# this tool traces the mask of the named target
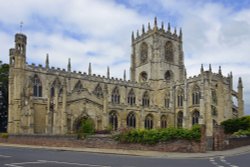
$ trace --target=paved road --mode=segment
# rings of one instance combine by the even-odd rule
[[[218,157],[198,159],[176,159],[151,157],[133,156],[123,155],[107,154],[80,152],[54,150],[38,149],[24,148],[6,147],[0,146],[0,166],[3,167],[80,167],[78,166],[87,167],[250,167],[250,153],[229,157],[218,156]]]

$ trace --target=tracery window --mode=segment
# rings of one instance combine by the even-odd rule
[[[178,107],[182,107],[183,106],[184,92],[182,89],[179,89],[177,93],[177,105]]]
[[[118,128],[118,119],[116,111],[111,111],[109,115],[109,123],[112,128],[112,130],[117,130]]]
[[[34,76],[33,87],[33,96],[38,97],[42,97],[42,84],[38,76],[36,75]]]
[[[170,106],[170,95],[171,94],[167,93],[164,100],[164,106],[167,108],[171,107]]]
[[[183,126],[183,112],[181,111],[179,111],[177,115],[177,126],[178,128],[182,128]]]
[[[174,56],[173,53],[173,46],[172,42],[168,41],[167,41],[165,45],[165,60],[171,62],[173,62],[174,58],[172,57]]]
[[[148,45],[144,42],[143,42],[140,47],[140,54],[141,52],[140,57],[140,62],[143,63],[147,62],[148,56]]]
[[[133,90],[134,89],[131,89],[128,94],[127,100],[128,104],[132,106],[135,105],[136,99],[135,94]]]
[[[150,114],[148,114],[145,119],[145,129],[152,129],[153,127],[153,116]]]
[[[147,81],[148,77],[147,73],[145,71],[141,72],[139,77],[141,78],[139,78],[140,82],[144,82]]]
[[[161,115],[161,128],[167,128],[167,118],[164,114],[162,117]]]
[[[103,93],[102,88],[99,83],[95,88],[96,89],[92,92],[98,97],[96,98],[103,98]]]
[[[115,87],[112,92],[112,96],[111,99],[112,103],[117,104],[121,103],[120,102],[120,96],[118,87]]]
[[[193,105],[198,104],[200,104],[200,98],[201,96],[200,89],[197,85],[193,88],[192,97],[192,103]]]
[[[168,82],[172,80],[173,78],[173,72],[168,70],[168,72],[167,70],[164,76],[165,80]]]
[[[74,89],[74,91],[81,91],[83,88],[83,86],[80,80],[75,84]]]
[[[135,113],[131,112],[130,112],[127,117],[127,127],[136,128],[136,118]]]
[[[212,102],[215,106],[217,103],[217,97],[216,90],[212,90],[211,93]]]
[[[195,110],[193,113],[192,118],[192,123],[193,125],[198,124],[199,124],[199,119],[200,115],[199,111]]]
[[[146,90],[146,92],[144,92],[142,99],[142,106],[147,107],[149,107],[150,103],[150,99],[149,94]]]

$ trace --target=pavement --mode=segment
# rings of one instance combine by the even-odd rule
[[[86,152],[99,153],[113,154],[124,155],[145,156],[147,157],[162,158],[171,158],[176,159],[191,158],[206,158],[222,156],[226,156],[226,157],[238,155],[248,153],[250,153],[250,145],[248,146],[241,147],[228,150],[220,151],[208,151],[205,153],[188,153],[168,152],[148,151],[134,150],[114,149],[93,148],[80,148],[60,147],[54,147],[40,146],[30,145],[12,144],[0,143],[0,146],[10,147],[21,148],[43,149],[53,150],[66,151]]]

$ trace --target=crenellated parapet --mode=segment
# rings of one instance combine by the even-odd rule
[[[173,32],[171,29],[171,26],[169,22],[168,25],[167,29],[165,29],[164,24],[164,22],[162,22],[160,27],[159,27],[157,22],[157,18],[155,16],[154,23],[154,24],[152,28],[150,22],[149,22],[146,30],[144,25],[143,23],[141,31],[137,30],[135,35],[134,31],[133,30],[131,38],[132,42],[132,45],[150,36],[152,36],[152,34],[157,33],[167,38],[172,39],[178,41],[182,41],[182,29],[180,28],[179,32],[177,35],[177,30],[175,27]]]

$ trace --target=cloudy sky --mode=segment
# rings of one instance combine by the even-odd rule
[[[112,76],[121,78],[123,74],[123,69],[129,70],[130,60],[130,42],[131,32],[141,28],[142,24],[153,23],[153,17],[158,16],[158,22],[164,21],[165,25],[170,22],[172,27],[182,28],[184,37],[184,42],[185,64],[187,69],[188,77],[199,74],[201,64],[204,64],[205,69],[208,69],[208,64],[211,63],[213,71],[217,72],[219,66],[222,66],[222,73],[226,76],[232,70],[234,78],[234,88],[237,89],[237,82],[239,76],[243,77],[245,105],[245,112],[250,115],[250,4],[250,0],[158,0],[60,0],[45,0],[41,1],[27,0],[1,0],[0,11],[0,58],[4,63],[8,63],[8,49],[14,46],[14,34],[21,31],[26,34],[28,38],[27,55],[27,60],[29,64],[34,63],[44,65],[46,54],[50,54],[50,65],[55,67],[66,68],[68,59],[71,58],[72,66],[73,70],[86,72],[88,67],[88,63],[92,62],[92,69],[93,73],[105,75],[107,66],[110,66]],[[23,27],[20,31],[20,22],[23,22]]]

